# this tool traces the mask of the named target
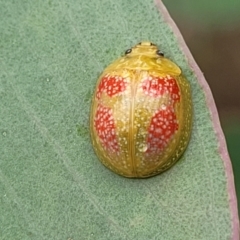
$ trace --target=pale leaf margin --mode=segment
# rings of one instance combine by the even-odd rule
[[[158,9],[161,13],[165,21],[169,25],[177,39],[179,46],[182,50],[188,62],[189,66],[194,73],[197,79],[199,84],[202,88],[205,94],[207,104],[212,120],[213,127],[218,141],[219,151],[219,155],[220,155],[224,165],[227,182],[228,195],[229,205],[231,213],[231,217],[232,235],[232,240],[239,240],[239,221],[238,214],[237,201],[235,189],[234,179],[231,161],[229,156],[225,139],[220,123],[218,114],[216,106],[209,86],[202,72],[195,61],[182,36],[178,28],[172,19],[166,8],[161,0],[155,0],[155,3]]]

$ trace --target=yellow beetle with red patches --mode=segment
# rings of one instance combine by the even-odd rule
[[[107,167],[116,173],[123,176],[133,178],[144,178],[156,175],[168,169],[178,160],[185,150],[190,139],[192,122],[192,103],[190,85],[182,73],[179,67],[168,59],[164,57],[164,54],[158,49],[156,45],[150,42],[141,42],[132,48],[126,51],[124,56],[120,58],[108,66],[99,77],[93,97],[92,102],[90,120],[90,125],[91,137],[94,149],[101,162]]]

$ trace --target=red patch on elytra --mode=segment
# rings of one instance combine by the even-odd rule
[[[150,97],[160,97],[164,95],[169,95],[169,100],[161,109],[157,110],[153,116],[152,116],[148,130],[147,142],[148,146],[147,154],[159,154],[168,144],[174,134],[175,134],[179,127],[175,110],[175,106],[176,102],[180,101],[180,91],[177,83],[175,79],[169,76],[167,77],[157,77],[151,76],[142,82],[142,89],[144,93]]]
[[[160,77],[155,77],[151,76],[151,79],[147,79],[143,81],[142,86],[144,93],[152,97],[157,97],[167,93],[169,93],[171,97],[174,101],[179,101],[180,99],[180,93],[179,88],[174,78]]]
[[[101,80],[98,87],[96,95],[98,99],[100,99],[102,92],[106,92],[107,95],[111,97],[121,92],[125,91],[127,83],[126,82],[124,78],[120,76],[104,76]]]
[[[113,117],[112,110],[111,108],[105,107],[103,105],[99,104],[97,108],[96,114],[94,120],[94,125],[101,143],[104,148],[105,149],[111,152],[115,152],[119,150],[116,134],[116,126],[115,126]]]
[[[173,107],[169,106],[164,109],[161,109],[156,112],[153,116],[151,120],[149,128],[147,141],[148,147],[147,153],[154,154],[158,153],[164,149],[167,145],[172,136],[178,129],[178,124],[175,113]]]

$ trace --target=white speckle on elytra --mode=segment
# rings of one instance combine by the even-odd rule
[[[171,133],[172,132],[168,130],[167,132],[166,130],[166,134],[168,137]]]
[[[162,131],[162,129],[160,128],[156,128],[156,130],[154,130],[158,133],[161,133]]]

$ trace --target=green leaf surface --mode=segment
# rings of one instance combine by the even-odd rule
[[[219,124],[217,116],[213,116],[214,105],[210,91],[206,92],[204,86],[200,83],[194,68],[183,47],[180,47],[178,32],[171,27],[171,22],[160,1],[157,6],[151,1],[142,0],[136,1],[121,0],[115,1],[74,0],[8,1],[0,0],[0,7],[0,187],[0,239],[26,240],[31,239],[47,240],[52,239],[79,240],[92,239],[103,240],[128,239],[147,240],[162,239],[166,240],[185,239],[237,239],[237,207],[231,168],[221,130],[217,130],[214,124]],[[107,169],[99,162],[92,149],[89,133],[89,113],[91,97],[97,78],[103,69],[127,49],[143,40],[149,40],[159,45],[166,55],[180,66],[191,84],[194,108],[194,120],[192,137],[187,151],[178,163],[167,172],[152,178],[139,180],[120,177]]]

